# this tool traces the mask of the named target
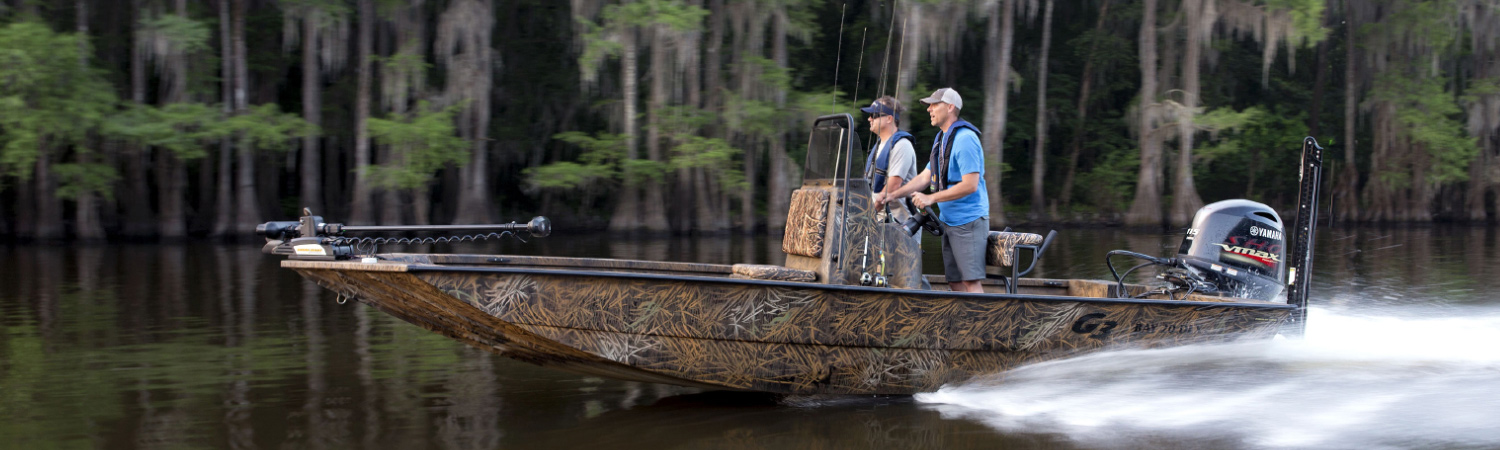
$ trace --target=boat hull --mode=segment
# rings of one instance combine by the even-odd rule
[[[355,298],[404,320],[480,348],[534,364],[607,377],[701,387],[797,394],[906,394],[922,392],[1031,363],[1107,349],[1163,347],[1217,341],[1273,337],[1287,321],[1294,308],[1273,304],[1108,299],[1037,295],[972,294],[631,272],[523,267],[452,267],[443,265],[328,263],[289,261],[284,264],[343,296]]]

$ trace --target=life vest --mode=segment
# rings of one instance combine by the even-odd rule
[[[910,133],[898,130],[885,142],[883,147],[872,147],[865,170],[865,177],[872,182],[872,192],[882,192],[886,183],[890,156],[895,144],[902,139],[915,140]]]
[[[978,139],[982,136],[980,131],[974,125],[963,120],[958,120],[950,127],[948,132],[939,132],[935,138],[931,149],[929,161],[933,172],[932,177],[929,181],[929,191],[935,193],[958,183],[949,180],[949,162],[952,145],[960,129],[966,128],[972,131]]]

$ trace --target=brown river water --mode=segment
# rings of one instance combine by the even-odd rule
[[[388,448],[811,449],[932,448],[1500,448],[1500,262],[1500,233],[1493,227],[1331,228],[1320,231],[1307,338],[1107,353],[1025,367],[1007,374],[908,397],[775,397],[603,379],[550,370],[474,350],[354,302],[345,304],[259,252],[259,244],[0,245],[0,448]],[[561,234],[541,239],[433,247],[432,251],[589,256],[730,263],[779,263],[779,241],[773,238],[719,237],[633,239],[619,236]],[[1103,253],[1119,248],[1165,256],[1174,252],[1181,236],[1106,229],[1064,229],[1044,259],[1038,277],[1107,278]],[[940,268],[936,239],[928,238],[925,266],[931,274]],[[426,251],[422,248],[384,247],[382,251]]]

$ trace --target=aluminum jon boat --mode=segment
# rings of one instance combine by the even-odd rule
[[[1297,223],[1287,228],[1273,209],[1243,199],[1217,202],[1198,212],[1177,256],[1164,258],[1117,250],[1105,258],[1144,260],[1130,269],[1161,265],[1160,284],[1126,284],[1120,271],[1114,280],[1050,279],[1027,277],[1056,235],[991,230],[985,293],[955,293],[933,285],[922,272],[920,250],[911,233],[940,231],[928,210],[901,224],[878,220],[868,182],[849,168],[865,158],[850,116],[842,114],[817,118],[811,132],[803,184],[793,193],[783,244],[785,265],[714,264],[614,259],[503,255],[375,253],[368,239],[349,235],[385,231],[471,230],[548,235],[551,223],[540,217],[526,224],[405,227],[343,226],[307,213],[301,220],[261,224],[265,252],[289,257],[281,264],[345,298],[355,299],[408,322],[484,350],[547,367],[604,377],[707,388],[794,394],[912,394],[1033,363],[1110,349],[1162,347],[1300,333],[1304,327],[1322,150],[1311,137],[1304,139]]]

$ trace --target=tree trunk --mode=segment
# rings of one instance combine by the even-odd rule
[[[220,151],[215,196],[215,218],[211,232],[212,236],[223,236],[228,233],[233,220],[232,187],[232,137],[226,137],[220,140]],[[221,57],[221,78],[222,82],[221,103],[222,113],[226,118],[234,113],[235,98],[234,94],[236,82],[234,75],[236,62],[234,45],[232,40],[231,5],[232,0],[219,0],[219,14]]]
[[[122,206],[124,210],[121,233],[128,237],[142,237],[154,233],[152,228],[154,219],[149,200],[150,191],[147,173],[150,162],[150,148],[130,142],[121,155],[123,173]],[[145,104],[146,63],[143,52],[132,42],[130,53],[130,69],[131,99],[138,107]],[[140,0],[131,0],[132,23],[140,23]]]
[[[637,96],[637,66],[636,31],[632,28],[627,28],[621,35],[621,76],[623,95],[623,134],[627,142],[627,151],[625,157],[627,161],[638,159],[638,150],[635,126],[635,120]],[[636,175],[627,169],[625,173],[625,179],[618,203],[608,226],[611,231],[633,231],[639,229],[641,225],[640,196],[640,187],[635,179]]]
[[[35,237],[38,213],[37,196],[37,184],[32,179],[32,182],[20,182],[16,183],[15,201],[16,200],[15,234],[20,237]]]
[[[1160,143],[1152,133],[1154,125],[1151,119],[1151,109],[1158,107],[1156,96],[1158,87],[1156,26],[1157,0],[1142,0],[1142,17],[1138,49],[1142,80],[1138,103],[1138,143],[1141,153],[1137,184],[1131,207],[1125,217],[1126,224],[1135,226],[1158,225],[1162,224],[1161,203],[1161,187],[1162,159]]]
[[[703,37],[702,31],[694,31],[679,41],[676,45],[682,45],[685,53],[693,55],[692,62],[685,65],[683,75],[687,106],[692,109],[704,109],[702,90],[702,69],[704,62],[700,60]],[[698,169],[684,168],[675,171],[674,189],[670,196],[673,205],[683,205],[696,204],[696,198],[702,194],[696,187]],[[677,207],[670,210],[671,228],[677,232],[690,232],[694,229],[695,208]],[[703,0],[691,0],[688,5],[699,8],[703,7]]]
[[[899,17],[903,24],[898,59],[897,84],[894,97],[906,105],[919,106],[914,103],[914,98],[924,98],[928,93],[913,93],[922,48],[920,34],[907,27],[909,23],[916,22],[919,28],[923,22],[921,4],[909,1],[904,3],[906,12]],[[995,79],[992,62],[998,53],[998,22],[992,13],[985,48],[987,52],[985,70],[986,89],[990,89],[987,81]],[[984,129],[989,130],[989,122],[985,122]],[[981,144],[989,148],[987,139]],[[993,2],[1001,2],[1005,0],[987,0]],[[986,91],[987,98],[991,92]]]
[[[471,40],[475,45],[468,49],[471,68],[478,77],[473,83],[480,87],[479,93],[470,99],[469,111],[472,145],[472,152],[469,166],[461,172],[460,181],[461,186],[458,212],[454,223],[489,223],[495,219],[495,210],[490,200],[488,156],[491,146],[487,137],[491,111],[491,90],[494,66],[491,55],[491,27],[482,29],[480,34]],[[493,18],[493,0],[482,0],[484,10]]]
[[[82,192],[75,198],[75,238],[85,241],[102,241],[106,236],[100,216],[99,199],[98,195],[92,192]],[[86,151],[80,151],[76,156],[78,163],[84,166],[88,166],[94,164],[94,158],[92,154]]]
[[[1413,176],[1406,207],[1406,220],[1416,222],[1426,223],[1433,221],[1433,212],[1438,206],[1436,193],[1437,187],[1427,179],[1427,172],[1432,165],[1431,152],[1425,145],[1415,144],[1410,146],[1412,156],[1415,161],[1411,164]]]
[[[1046,0],[1044,10],[1043,38],[1039,63],[1039,75],[1038,82],[1036,132],[1033,152],[1031,220],[1047,220],[1045,209],[1044,181],[1046,168],[1045,159],[1045,147],[1047,134],[1047,114],[1046,103],[1047,91],[1048,64],[1052,26],[1053,0]]]
[[[705,76],[705,111],[719,111],[723,107],[723,75],[721,50],[726,31],[726,25],[724,0],[709,0],[710,14],[707,18],[710,22],[710,36],[707,43],[703,66],[707,69]],[[699,169],[697,177],[698,188],[694,193],[699,200],[696,220],[698,229],[710,232],[718,232],[726,230],[730,227],[727,199],[717,194],[719,190],[714,184],[716,179],[708,169]],[[727,140],[727,128],[718,123],[713,130],[714,136]]]
[[[693,187],[692,191],[695,214],[694,218],[696,226],[694,232],[711,232],[722,231],[722,228],[713,227],[718,221],[715,217],[715,199],[712,195],[709,184],[708,175],[705,169],[694,169],[693,174]]]
[[[782,232],[785,227],[790,201],[790,179],[788,158],[786,152],[788,137],[785,130],[795,129],[796,124],[789,121],[771,137],[768,185],[767,212],[767,227],[773,234]],[[787,43],[787,23],[789,19],[781,14],[775,14],[773,18],[773,59],[779,68],[786,69],[789,63]],[[786,110],[786,90],[778,90],[775,94],[775,104],[777,111]]]
[[[430,196],[430,188],[427,186],[423,186],[410,190],[411,199],[411,211],[412,223],[416,225],[426,225],[431,223],[431,214],[432,204]]]
[[[403,202],[401,196],[402,190],[387,187],[373,189],[374,195],[377,199],[378,223],[382,225],[398,225],[405,222]],[[378,160],[387,162],[392,155],[388,145],[377,145]],[[483,222],[466,222],[456,222],[457,223],[485,223]]]
[[[166,149],[161,149],[157,177],[158,181],[159,217],[158,233],[162,238],[179,238],[186,235],[186,205],[187,171],[185,162],[174,153]],[[182,103],[188,101],[188,60],[185,54],[178,52],[169,61],[172,82],[166,101],[170,103]],[[185,19],[189,18],[186,0],[176,0],[175,5],[176,14]]]
[[[350,224],[368,224],[374,222],[370,181],[368,172],[371,161],[368,123],[371,101],[372,77],[371,56],[375,23],[373,0],[358,0],[357,75],[357,85],[354,126],[355,136],[354,152],[355,166],[355,177],[351,202]]]
[[[1005,228],[1006,222],[1002,192],[1002,174],[999,168],[1003,163],[1005,131],[1013,45],[1015,0],[1002,0],[998,20],[992,12],[988,22],[986,48],[995,53],[988,59],[987,80],[994,80],[985,84],[988,90],[986,94],[983,145],[990,153],[986,158],[986,165],[996,167],[985,171],[986,182],[989,192],[990,229]]]
[[[1371,154],[1369,171],[1372,175],[1364,190],[1365,204],[1365,220],[1379,222],[1394,220],[1394,193],[1389,183],[1374,175],[1399,170],[1388,163],[1392,151],[1393,141],[1395,140],[1393,127],[1394,113],[1392,105],[1386,102],[1381,102],[1375,106],[1373,117],[1373,146]]]
[[[664,24],[651,27],[652,32],[651,55],[651,82],[647,115],[648,122],[646,142],[647,156],[650,161],[657,163],[667,163],[661,148],[662,143],[660,115],[666,105],[668,93],[667,82],[671,74],[668,52],[668,38]],[[652,233],[662,233],[670,231],[666,215],[665,198],[663,190],[665,180],[655,179],[646,182],[641,227]]]
[[[1340,220],[1358,220],[1360,212],[1360,199],[1358,195],[1358,187],[1359,175],[1356,157],[1357,140],[1355,140],[1359,98],[1357,87],[1359,68],[1357,46],[1354,39],[1356,27],[1353,6],[1346,3],[1345,10],[1345,47],[1346,55],[1344,80],[1345,90],[1343,147],[1344,151],[1344,164],[1340,172],[1334,194],[1337,205],[1336,217]]]
[[[1316,66],[1310,110],[1307,124],[1310,136],[1321,139],[1321,113],[1324,94],[1327,82],[1328,62],[1328,49],[1331,39],[1326,38],[1317,44]],[[1332,28],[1331,23],[1333,15],[1325,13],[1325,27]],[[1275,45],[1273,42],[1265,44],[1269,47]]]
[[[322,127],[321,69],[319,65],[318,51],[319,29],[317,16],[321,13],[315,9],[303,18],[302,53],[302,67],[303,71],[302,96],[304,120],[314,127]],[[322,156],[320,147],[321,131],[303,137],[299,163],[300,181],[300,206],[311,210],[318,214],[326,213],[323,208],[322,177]]]
[[[255,226],[262,218],[257,188],[255,147],[247,140],[242,138],[237,149],[237,161],[235,185],[235,200],[237,208],[232,228],[228,230],[236,237],[249,236],[254,230]],[[235,7],[233,21],[233,42],[236,61],[234,75],[236,83],[234,91],[235,114],[245,114],[248,109],[248,67],[246,33],[245,24],[248,11],[248,0],[234,0]]]
[[[75,237],[82,240],[101,240],[105,237],[103,225],[100,219],[98,195],[90,191],[83,191],[76,196],[74,204],[75,208],[74,227]],[[76,0],[75,5],[76,28],[78,39],[78,63],[81,71],[88,71],[89,46],[88,5],[87,0]],[[92,151],[83,146],[76,146],[74,156],[78,164],[86,167],[92,164],[94,160]]]
[[[1074,181],[1079,159],[1081,154],[1082,140],[1086,131],[1089,104],[1093,79],[1094,60],[1098,45],[1095,39],[1090,45],[1080,80],[1080,88],[1076,112],[1077,117],[1073,129],[1073,134],[1070,141],[1066,172],[1059,203],[1066,207],[1071,206]],[[1105,0],[1101,4],[1095,27],[1095,33],[1103,31],[1106,17],[1112,0]]]
[[[760,138],[752,137],[744,147],[743,162],[743,172],[748,186],[740,193],[741,229],[742,234],[753,234],[758,222],[755,212],[755,197],[756,185],[755,181],[758,177],[759,155],[762,143]]]
[[[1177,157],[1173,191],[1173,202],[1169,220],[1171,226],[1188,226],[1197,210],[1204,206],[1195,186],[1192,171],[1192,152],[1195,132],[1194,117],[1200,104],[1200,77],[1201,57],[1204,44],[1198,30],[1204,27],[1203,0],[1183,0],[1183,11],[1187,31],[1182,62],[1182,75],[1184,90],[1183,106],[1186,110],[1184,114],[1180,114],[1177,122],[1179,151]]]
[[[38,138],[38,155],[36,161],[34,178],[36,206],[35,224],[32,237],[39,240],[51,240],[58,239],[63,236],[62,213],[62,205],[56,194],[57,184],[51,172],[52,162],[48,144],[44,138]]]

